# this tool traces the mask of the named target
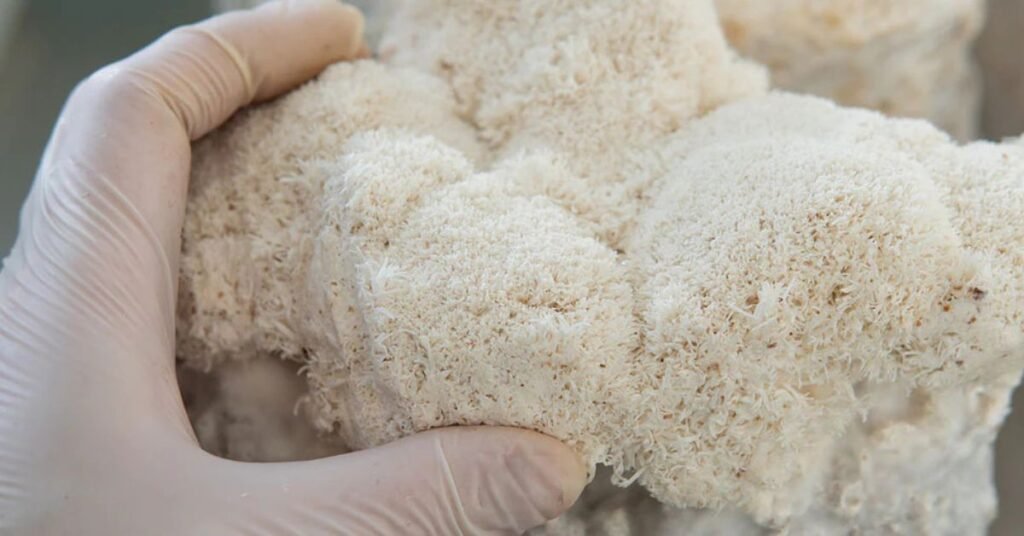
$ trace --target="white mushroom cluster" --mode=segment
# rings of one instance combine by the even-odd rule
[[[190,364],[202,368],[266,353],[301,362],[308,384],[305,408],[316,427],[350,449],[370,447],[433,427],[467,424],[513,425],[538,430],[572,444],[591,466],[608,465],[615,484],[637,483],[667,506],[735,509],[760,525],[822,531],[889,523],[940,523],[938,530],[982,531],[995,511],[989,475],[978,478],[1024,362],[1024,229],[1012,224],[1024,210],[1024,147],[1010,143],[958,145],[933,126],[767,89],[767,71],[731,50],[711,0],[493,0],[409,0],[399,7],[382,40],[380,59],[333,66],[315,81],[275,102],[246,112],[196,146],[184,240],[179,295],[179,354]],[[957,504],[946,501],[954,489],[966,490]]]

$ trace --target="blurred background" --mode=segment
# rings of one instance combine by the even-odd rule
[[[211,0],[0,0],[0,258],[11,248],[17,229],[19,207],[26,195],[48,134],[68,93],[76,83],[98,67],[124,57],[175,26],[200,20],[211,13]],[[991,0],[989,22],[977,48],[986,87],[983,111],[983,135],[995,139],[1024,132],[1024,0]],[[1018,392],[1014,406],[1022,410],[1010,417],[999,438],[996,474],[1001,496],[1000,516],[991,532],[997,536],[1024,535],[1024,460],[1017,454],[1024,454],[1024,392]]]

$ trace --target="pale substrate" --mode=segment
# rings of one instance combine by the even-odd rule
[[[314,459],[341,453],[344,449],[319,435],[302,413],[301,401],[307,391],[306,383],[300,375],[297,364],[284,361],[272,356],[256,356],[243,360],[227,362],[208,373],[181,366],[178,374],[184,400],[199,443],[208,451],[229,459],[251,462],[272,462]]]
[[[983,25],[986,1],[980,0],[715,0],[729,41],[741,53],[771,68],[773,85],[778,88],[818,95],[845,105],[875,109],[890,115],[928,119],[960,140],[970,140],[976,136],[980,93],[979,75],[972,55],[972,46]]]
[[[385,40],[391,62],[438,76],[366,63],[334,67],[317,82],[269,106],[253,110],[198,147],[185,239],[180,318],[182,355],[201,367],[260,352],[281,353],[305,359],[312,392],[307,405],[320,429],[337,433],[348,447],[363,448],[432,426],[469,423],[512,424],[538,429],[574,444],[589,461],[613,464],[619,480],[632,473],[660,499],[680,505],[739,507],[763,523],[809,531],[885,531],[899,523],[911,532],[981,532],[993,513],[989,447],[1019,368],[1022,235],[1005,224],[1024,209],[1024,157],[1018,149],[982,144],[960,149],[930,127],[837,108],[815,99],[776,95],[737,102],[698,120],[697,115],[762,89],[759,71],[730,57],[706,2],[595,2],[588,11],[560,2],[448,2],[413,4]],[[668,525],[750,521],[664,508]],[[600,132],[588,140],[571,133]]]

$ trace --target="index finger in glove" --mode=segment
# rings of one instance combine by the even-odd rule
[[[154,227],[154,231],[168,255],[176,254],[190,165],[190,143],[218,126],[243,106],[277,96],[314,76],[330,63],[355,57],[363,51],[363,18],[357,9],[332,0],[286,0],[270,3],[253,10],[231,13],[172,31],[147,48],[122,61],[102,69],[79,86],[70,99],[57,128],[46,158],[51,166],[69,162],[88,162],[88,172],[105,176]]]
[[[151,47],[125,61],[124,68],[149,82],[147,90],[154,91],[172,109],[192,140],[200,137],[224,121],[241,106],[275,97],[316,75],[329,63],[355,57],[362,47],[363,19],[358,10],[334,0],[275,1],[251,11],[230,13],[194,26],[185,27],[170,33]]]

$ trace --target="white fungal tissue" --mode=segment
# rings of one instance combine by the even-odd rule
[[[795,533],[982,533],[996,511],[990,472],[991,446],[1024,363],[1024,228],[1014,223],[1024,211],[1024,146],[1008,143],[959,145],[929,123],[838,106],[820,98],[768,90],[768,71],[731,50],[712,0],[410,0],[398,7],[382,38],[380,59],[333,66],[316,80],[271,104],[249,110],[196,146],[185,230],[179,298],[179,354],[199,369],[266,353],[301,361],[308,385],[304,411],[319,430],[350,449],[367,448],[433,427],[466,424],[514,425],[541,431],[572,445],[590,465],[608,465],[613,483],[642,485],[663,507],[637,499],[636,508],[711,528],[703,513],[675,508],[725,508],[722,527],[784,527]],[[740,10],[748,2],[719,0],[725,29],[773,58],[819,44],[814,30],[761,48],[764,10]],[[626,507],[611,534],[643,534]],[[551,535],[586,529],[572,515],[545,529]],[[867,12],[864,21],[842,19],[844,36],[874,28]],[[783,2],[795,18],[808,2]],[[762,57],[776,74],[785,61]],[[898,20],[894,6],[883,20]]]

